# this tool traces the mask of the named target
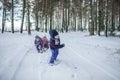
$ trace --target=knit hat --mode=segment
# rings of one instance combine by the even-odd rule
[[[58,36],[58,32],[57,31],[53,29],[54,30],[50,30],[49,33],[51,38],[54,38],[57,34]]]
[[[37,34],[35,37],[36,38],[40,38]]]

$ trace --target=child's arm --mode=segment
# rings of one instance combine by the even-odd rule
[[[50,45],[52,49],[57,49],[65,47],[64,46],[64,44],[59,45],[61,44],[57,45],[55,45],[55,41],[50,41]]]

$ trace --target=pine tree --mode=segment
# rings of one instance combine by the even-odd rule
[[[90,31],[90,35],[94,35],[94,28],[93,21],[92,8],[92,0],[90,0],[90,16],[89,23]]]
[[[119,23],[118,27],[118,31],[120,31],[120,5],[119,6],[119,22],[117,23]],[[120,1],[118,2],[120,3]]]
[[[36,19],[35,24],[35,30],[38,31],[39,31],[38,24],[39,15],[38,17],[39,7],[39,0],[35,0],[35,21]]]
[[[23,6],[22,15],[22,19],[21,24],[20,33],[24,32],[23,31],[23,27],[25,14],[26,2],[26,0],[23,0],[23,4],[22,8]]]
[[[12,17],[11,24],[12,30],[11,28],[13,34],[14,32],[14,0],[12,0]]]
[[[65,25],[64,20],[64,0],[60,0],[63,2],[61,2],[62,6],[62,26],[61,30],[63,33],[64,29],[64,23]]]
[[[112,9],[112,23],[110,31],[110,35],[115,35],[113,33],[115,30],[115,9],[114,0],[111,1]]]
[[[106,0],[106,12],[105,17],[106,15],[106,20],[105,25],[106,23],[105,30],[105,36],[108,37],[108,0]]]
[[[99,7],[98,14],[98,34],[100,37],[100,34],[103,24],[102,16],[103,18],[102,14],[103,14],[102,10],[103,12],[102,5],[103,0],[99,0],[98,4],[99,2],[98,9]]]
[[[50,0],[50,31],[52,28],[52,22],[53,10],[52,0]]]
[[[27,21],[28,25],[27,23],[28,29],[28,34],[30,35],[31,34],[31,30],[30,19],[30,5],[29,0],[27,0]]]
[[[2,34],[4,31],[6,19],[6,9],[7,1],[5,0],[3,0],[3,10],[2,23]]]

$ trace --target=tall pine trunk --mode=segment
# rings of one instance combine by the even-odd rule
[[[11,21],[12,33],[14,33],[14,0],[12,0],[12,21]]]
[[[21,24],[20,33],[23,33],[23,27],[25,14],[25,10],[26,4],[26,0],[23,0],[23,8],[22,15],[22,19]]]
[[[64,18],[65,23],[64,21],[64,28],[66,32],[67,26],[67,8],[65,8],[64,13],[65,17]]]
[[[27,20],[28,26],[27,24],[28,28],[28,34],[30,35],[31,34],[31,30],[30,19],[30,12],[29,8],[30,10],[29,0],[27,0]]]
[[[70,22],[70,2],[72,1],[69,0],[68,2],[68,6],[67,19],[67,23],[66,32],[68,32],[68,30]]]
[[[50,31],[52,28],[52,12],[50,12]]]
[[[3,9],[2,22],[2,33],[4,33],[5,24],[6,20],[6,6],[5,8],[6,4],[5,6],[6,2],[7,1],[3,0]]]
[[[45,9],[45,32],[47,32],[47,0],[46,0]]]
[[[89,22],[90,34],[90,35],[94,35],[94,28],[93,21],[92,8],[92,0],[90,0],[90,15],[89,19],[90,17]]]
[[[80,0],[80,30],[83,31],[82,24],[82,14],[83,16],[82,11],[82,6],[83,0]]]
[[[108,33],[107,35],[108,31],[108,0],[106,0],[106,15],[105,13],[106,17],[106,20],[105,25],[106,23],[105,30],[105,36],[108,37]]]
[[[100,34],[102,26],[102,0],[99,0],[98,4],[99,2],[98,8],[99,8],[98,12],[99,10],[98,15],[98,34],[100,37]]]
[[[45,16],[45,32],[47,32],[47,13]]]
[[[35,28],[36,31],[39,31],[38,22],[38,14],[36,14],[36,17]]]
[[[120,32],[120,5],[118,5],[119,7],[119,22],[118,29]],[[120,2],[120,1],[119,0],[119,2]]]
[[[110,35],[115,35],[113,33],[115,30],[115,11],[114,4],[114,0],[112,0],[112,4],[111,2],[112,6],[112,22],[111,26],[112,24],[110,31]]]
[[[97,34],[97,30],[98,26],[97,24],[98,18],[97,12],[98,14],[97,9],[98,11],[97,7],[98,9],[97,3],[98,5],[98,0],[96,0],[96,6],[95,4],[96,8],[96,12],[95,21],[95,30]]]
[[[76,22],[76,15],[78,15],[74,12],[73,18],[74,22],[74,31],[78,30],[77,29]]]
[[[50,31],[52,28],[52,13],[53,9],[51,0],[50,1]]]
[[[62,0],[62,26],[61,31],[64,32],[64,0]]]
[[[35,24],[35,30],[38,31],[39,31],[38,24],[38,18],[39,20],[38,11],[38,0],[35,0],[35,5],[36,3],[35,10],[35,21],[36,19]]]

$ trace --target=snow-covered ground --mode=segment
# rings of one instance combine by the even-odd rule
[[[35,48],[34,43],[34,36],[37,34],[41,36],[46,35],[49,39],[49,34],[47,33],[36,32],[32,32],[32,35],[30,36],[25,33],[22,34],[18,33],[13,34],[9,33],[0,34],[0,80],[120,80],[120,38],[114,37],[109,37],[107,38],[103,36],[102,37],[94,36],[88,36],[88,32],[78,32],[60,33],[61,43],[65,43],[65,47],[62,49],[60,49],[60,52],[58,58],[61,62],[57,65],[51,66],[48,64],[51,54],[50,49],[46,51],[46,52],[42,54],[40,53],[38,54]]]

